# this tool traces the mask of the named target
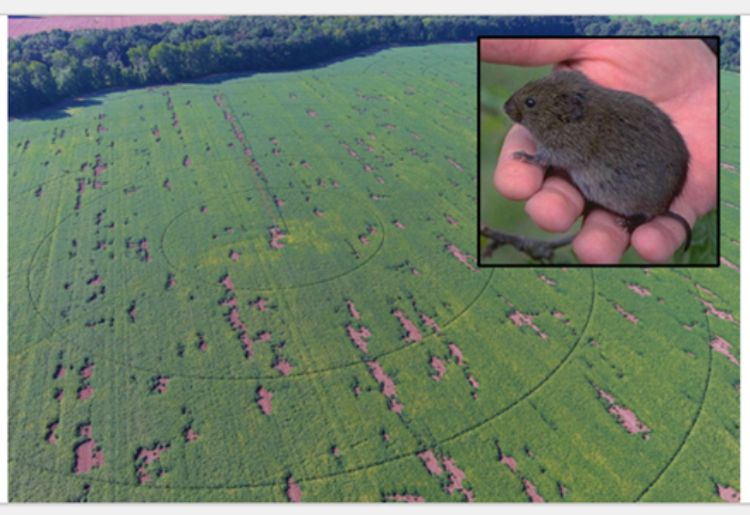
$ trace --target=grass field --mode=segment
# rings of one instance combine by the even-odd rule
[[[726,261],[720,269],[481,269],[476,268],[475,49],[470,43],[389,49],[315,69],[120,92],[84,99],[36,118],[10,122],[9,236],[10,346],[9,482],[12,501],[531,501],[719,501],[739,488],[738,175],[723,168],[722,251]],[[730,74],[725,79],[726,164],[738,166],[738,77]]]

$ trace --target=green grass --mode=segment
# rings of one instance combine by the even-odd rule
[[[284,501],[290,474],[306,501],[382,501],[394,494],[415,494],[431,501],[461,501],[465,494],[449,491],[449,474],[430,475],[416,454],[430,448],[439,459],[451,458],[466,475],[463,484],[478,501],[527,501],[522,480],[529,479],[547,501],[718,500],[715,482],[739,488],[737,366],[707,346],[714,334],[726,338],[739,359],[739,323],[708,316],[700,297],[738,318],[737,272],[726,266],[713,270],[472,269],[450,254],[451,243],[470,256],[476,249],[474,45],[453,44],[392,49],[310,70],[113,93],[90,99],[90,103],[10,123],[9,235],[10,347],[9,482],[12,501]],[[104,465],[78,475],[73,471],[80,424],[91,424],[93,438],[104,454]],[[592,386],[608,391],[651,429],[649,440],[624,431]],[[727,259],[738,264],[738,211],[722,207],[722,248]],[[393,381],[403,413],[395,414],[366,362],[377,361]],[[233,298],[255,346],[250,360],[227,317]],[[160,459],[146,466],[151,481],[139,486],[137,452],[168,443]],[[347,335],[347,325],[370,329],[367,354],[356,348]],[[273,412],[264,416],[255,401],[259,386],[273,393]],[[401,310],[424,338],[411,343],[393,310]],[[275,225],[287,232],[282,250],[269,248],[269,228]],[[518,462],[516,473],[498,461],[498,445]],[[90,399],[78,400],[75,391],[86,382],[95,389]],[[99,154],[108,167],[96,179],[90,166]],[[433,356],[447,367],[441,382],[434,381]],[[281,358],[294,365],[287,377],[272,367]],[[736,102],[737,78],[729,75],[729,108]],[[158,376],[169,377],[166,393],[151,392]],[[729,184],[722,197],[737,206],[737,188]],[[227,272],[235,283],[232,295],[219,282]],[[640,319],[636,326],[617,312],[615,304]],[[56,421],[56,444],[46,442],[49,423]],[[652,293],[642,298],[627,287],[634,282]],[[95,364],[89,380],[78,373],[87,361]],[[441,330],[430,329],[420,314],[434,318]],[[188,426],[200,436],[193,442],[184,441]],[[346,305],[352,300],[362,319],[356,321]],[[254,154],[245,157],[236,129]],[[461,348],[462,363],[451,355],[451,343]],[[145,237],[151,259],[136,250]],[[738,147],[736,128],[723,142]],[[63,378],[54,378],[59,363],[67,370]],[[533,324],[517,328],[521,313]],[[79,180],[86,184],[77,210]],[[265,298],[266,312],[250,304]],[[86,284],[99,274],[102,284]]]
[[[538,228],[525,213],[522,202],[515,202],[502,198],[494,188],[492,179],[497,160],[505,135],[510,128],[511,122],[502,110],[503,103],[519,88],[529,81],[549,73],[549,67],[539,68],[524,68],[482,63],[482,83],[480,87],[480,100],[482,107],[480,122],[480,172],[481,176],[480,219],[487,225],[512,234],[518,234],[542,240],[551,240],[559,238]],[[687,253],[677,252],[672,259],[671,264],[716,264],[716,211],[712,211],[698,221],[693,229],[693,240]],[[490,258],[482,258],[482,264],[534,264],[532,258],[508,246],[496,250]],[[559,264],[579,263],[569,247],[564,247],[555,252],[554,263]],[[620,261],[625,264],[647,264],[633,249],[629,249]],[[579,220],[567,234],[576,234],[580,228]],[[731,72],[724,72],[723,77],[732,77]],[[722,123],[726,123],[726,114],[722,114]],[[483,237],[482,244],[487,244]]]

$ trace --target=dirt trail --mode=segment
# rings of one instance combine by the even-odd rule
[[[469,256],[464,253],[455,245],[451,243],[447,243],[445,247],[456,259],[462,263],[468,268],[473,271],[478,271],[472,262],[477,262],[472,256]]]
[[[627,311],[620,305],[616,303],[615,302],[614,306],[618,313],[619,313],[625,317],[628,321],[635,325],[639,324],[639,319],[634,315],[631,313]]]
[[[430,474],[438,476],[442,475],[444,471],[439,462],[435,456],[433,450],[428,449],[416,455],[420,458],[420,459]]]
[[[627,285],[628,288],[640,296],[645,297],[650,296],[651,294],[650,290],[633,283]]]
[[[463,481],[466,477],[465,472],[455,464],[455,461],[451,458],[443,458],[443,465],[448,473],[450,474],[449,480],[450,482],[446,488],[447,492],[452,495],[455,491],[461,492],[467,502],[473,502],[474,498],[474,492],[463,485]]]
[[[418,328],[406,317],[404,313],[399,310],[397,310],[392,313],[400,322],[402,326],[406,331],[407,333],[404,339],[409,342],[414,342],[416,343],[422,341],[422,335]]]
[[[531,481],[527,479],[523,479],[524,490],[529,499],[533,503],[544,503],[545,501],[538,492],[535,485]]]
[[[633,411],[621,405],[617,404],[613,395],[601,389],[596,388],[600,398],[604,400],[608,407],[608,412],[616,418],[622,427],[624,427],[629,433],[634,434],[643,433],[643,440],[648,440],[651,429],[640,421]]]
[[[725,356],[735,365],[739,366],[739,361],[731,352],[732,344],[720,336],[715,336],[710,343],[711,348],[715,351]]]
[[[544,340],[548,340],[548,335],[541,330],[534,322],[535,317],[529,314],[525,314],[517,310],[508,315],[508,318],[513,322],[516,327],[528,326]]]

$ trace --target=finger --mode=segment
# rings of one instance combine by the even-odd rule
[[[619,224],[617,216],[600,209],[595,209],[589,214],[584,222],[581,230],[575,238],[572,245],[573,250],[580,261],[586,264],[618,264],[628,246],[629,235],[625,228]]]
[[[644,259],[652,263],[663,263],[668,261],[677,250],[681,247],[687,236],[684,227],[678,221],[668,217],[659,216],[637,228],[632,235],[632,244],[638,254]],[[674,207],[673,211],[681,215],[692,227],[696,217],[687,209]]]
[[[480,60],[496,63],[527,66],[537,66],[556,63],[574,58],[579,49],[589,43],[586,39],[497,39],[488,38],[480,40]]]
[[[496,188],[502,195],[511,200],[526,200],[540,189],[545,172],[539,166],[521,161],[513,157],[514,152],[522,151],[532,155],[535,151],[535,143],[530,133],[523,127],[517,124],[512,126],[505,138],[494,175],[494,183]]]
[[[565,232],[574,224],[578,217],[582,214],[585,202],[580,193],[571,183],[560,177],[549,177],[544,182],[540,190],[532,196],[526,204],[525,211],[540,228],[550,232]]]

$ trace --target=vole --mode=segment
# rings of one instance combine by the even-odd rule
[[[505,104],[504,109],[511,119],[527,128],[536,141],[536,155],[516,151],[514,158],[542,166],[564,169],[587,201],[587,212],[594,203],[622,217],[625,226],[630,233],[638,226],[660,215],[672,218],[681,223],[687,233],[685,251],[691,243],[691,227],[683,217],[669,210],[671,202],[681,191],[686,180],[689,158],[687,146],[669,117],[648,99],[631,93],[606,88],[593,82],[579,71],[558,71],[522,86]]]

